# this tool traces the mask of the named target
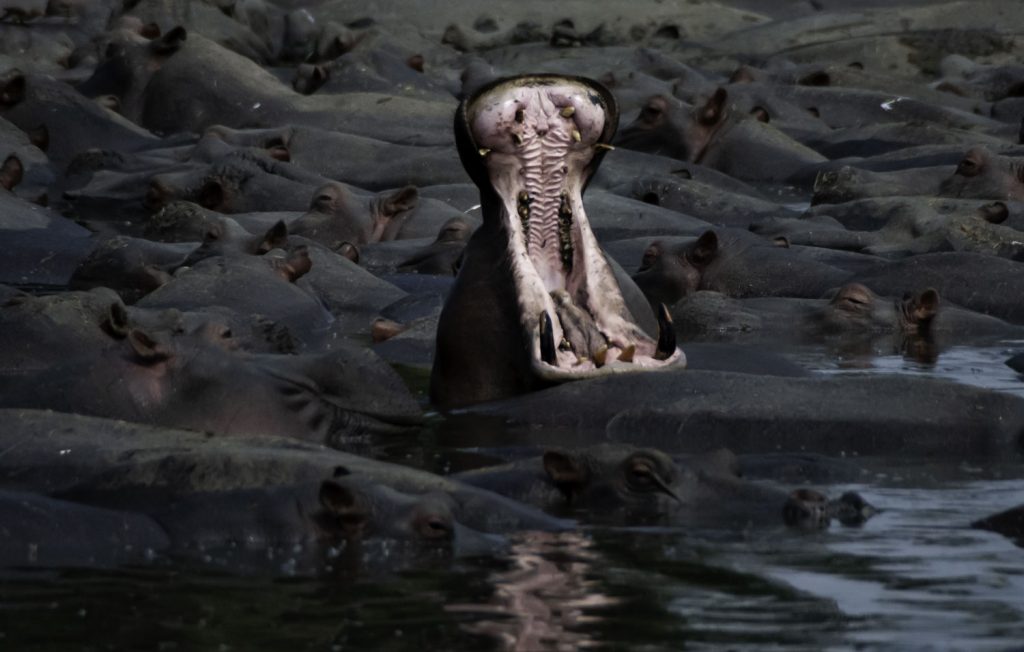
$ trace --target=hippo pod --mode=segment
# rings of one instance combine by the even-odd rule
[[[485,86],[461,104],[455,116],[456,141],[463,165],[479,189],[484,223],[467,245],[464,263],[439,322],[437,354],[431,388],[435,403],[445,406],[470,403],[522,392],[548,384],[638,369],[655,369],[685,364],[685,355],[677,349],[667,310],[659,311],[660,336],[655,340],[640,328],[589,225],[581,196],[605,152],[618,123],[615,101],[607,89],[588,79],[545,74],[501,79]]]

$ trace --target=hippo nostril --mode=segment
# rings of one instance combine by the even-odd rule
[[[641,198],[643,202],[656,206],[660,206],[660,198],[655,192],[649,192],[644,194]]]

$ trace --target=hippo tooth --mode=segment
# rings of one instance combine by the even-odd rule
[[[634,357],[636,350],[636,346],[631,344],[623,349],[618,357],[618,360],[624,362],[633,362]]]
[[[478,152],[481,157],[486,157],[488,153],[489,154],[491,150],[488,148],[480,148],[479,147]]]
[[[576,142],[581,142],[582,140],[582,136],[579,130],[573,129],[571,133],[571,135],[572,139]]]
[[[559,112],[562,117],[568,118],[574,115],[575,111],[575,107],[570,105],[565,107]]]
[[[654,357],[655,359],[660,360],[666,359],[674,353],[676,349],[676,337],[670,313],[664,303],[659,303],[658,316],[659,333],[656,351]]]
[[[603,150],[601,149],[610,151],[615,149],[615,147],[609,144],[602,143],[598,143],[594,145],[594,149]]]
[[[607,357],[608,349],[607,345],[603,345],[593,353],[593,358],[595,365],[599,368],[604,366],[606,362]]]
[[[553,335],[553,325],[549,314],[545,311],[540,314],[539,322],[540,330],[540,337],[541,359],[545,362],[552,365],[556,364],[556,350]]]

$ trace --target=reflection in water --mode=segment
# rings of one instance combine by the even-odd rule
[[[528,532],[519,537],[509,553],[513,569],[492,574],[494,594],[489,605],[453,604],[446,607],[449,612],[475,613],[480,618],[474,622],[464,624],[462,628],[471,633],[489,635],[498,640],[504,649],[518,651],[549,650],[571,650],[598,645],[598,641],[576,628],[583,624],[592,624],[602,619],[591,610],[615,605],[618,601],[602,593],[597,582],[589,578],[595,575],[594,565],[602,559],[589,538],[579,533],[557,533]]]

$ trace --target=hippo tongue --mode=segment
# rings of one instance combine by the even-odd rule
[[[499,199],[500,220],[508,235],[508,253],[517,295],[521,324],[532,347],[533,368],[540,376],[554,381],[642,367],[651,368],[682,364],[686,360],[666,332],[656,341],[647,336],[632,319],[613,274],[591,230],[582,203],[582,191],[596,163],[595,152],[608,146],[602,142],[615,129],[606,106],[612,99],[587,80],[553,76],[534,76],[507,80],[491,86],[468,103],[465,117],[468,129],[484,163],[488,180]]]

